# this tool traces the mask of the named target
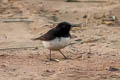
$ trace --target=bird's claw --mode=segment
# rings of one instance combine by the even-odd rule
[[[50,59],[50,61],[54,61],[59,62],[59,60],[57,59]]]

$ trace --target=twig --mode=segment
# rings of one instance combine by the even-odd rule
[[[66,1],[69,2],[81,2],[92,3],[104,3],[108,1],[93,1],[95,0],[91,1],[87,1],[89,0],[83,1],[78,0],[74,1]]]
[[[87,26],[90,16],[88,13],[90,12],[87,12],[88,17],[86,19],[86,26]]]
[[[1,21],[6,22],[34,22],[32,20],[25,18],[7,18],[9,19],[4,19]]]
[[[20,49],[24,49],[35,48],[35,49],[39,47],[43,47],[41,46],[36,46],[34,47],[20,47],[14,48],[16,47],[8,48],[0,48],[0,51],[4,50],[2,51],[7,50]]]
[[[103,12],[103,16],[105,16],[104,6],[102,2],[101,4],[102,12]]]

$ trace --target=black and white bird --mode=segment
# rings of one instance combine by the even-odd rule
[[[61,49],[67,46],[71,43],[71,38],[70,31],[72,27],[78,27],[75,25],[71,24],[67,22],[62,22],[60,23],[54,28],[48,31],[48,32],[41,36],[37,38],[31,39],[34,40],[41,40],[42,42],[44,47],[50,50],[50,60],[55,60],[51,58],[51,50],[55,50],[60,52],[64,57],[66,59],[68,58],[62,53],[60,49]]]

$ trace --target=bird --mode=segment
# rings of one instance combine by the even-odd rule
[[[51,61],[55,60],[53,58],[52,60],[51,51],[58,51],[63,55],[64,59],[68,59],[63,53],[61,50],[62,49],[69,45],[71,42],[71,36],[70,31],[72,27],[78,27],[74,24],[72,24],[68,22],[63,21],[65,22],[61,22],[57,24],[55,28],[53,28],[46,33],[40,36],[40,37],[35,38],[31,39],[35,41],[36,40],[41,40],[43,44],[43,45],[47,50],[48,48],[50,52],[49,57],[50,55],[50,61]]]

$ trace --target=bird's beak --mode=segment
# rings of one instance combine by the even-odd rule
[[[82,25],[80,24],[72,24],[72,27],[80,27]]]

